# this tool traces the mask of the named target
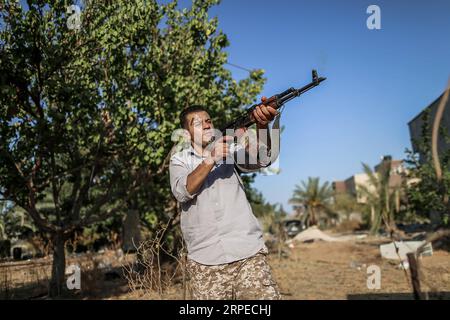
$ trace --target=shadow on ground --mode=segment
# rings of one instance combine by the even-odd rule
[[[413,293],[374,293],[372,294],[355,294],[347,295],[347,300],[414,300]],[[429,300],[450,300],[450,292],[434,292],[429,294]]]
[[[65,289],[58,299],[104,299],[113,298],[124,293],[128,292],[128,288],[127,281],[124,276],[122,267],[115,267],[117,268],[112,268],[107,271],[92,270],[83,272],[81,282],[81,290],[71,290]],[[48,299],[48,281],[39,281],[25,284],[14,288],[1,288],[0,293],[0,300],[33,300]]]

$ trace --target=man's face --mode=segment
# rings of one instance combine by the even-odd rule
[[[212,122],[208,113],[204,111],[197,112],[192,112],[187,115],[187,128],[189,132],[192,141],[196,144],[203,147],[207,146],[211,140],[213,136],[213,130],[214,128]]]

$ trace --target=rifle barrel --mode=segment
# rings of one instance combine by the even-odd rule
[[[326,80],[326,78],[325,77],[321,77],[316,80],[298,89],[294,89],[294,91],[284,97],[280,97],[280,106],[294,98],[301,95],[311,89],[319,85],[321,82]],[[286,92],[289,90],[285,91]]]

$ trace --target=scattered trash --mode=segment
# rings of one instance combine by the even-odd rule
[[[117,249],[119,250],[114,251],[114,256],[113,260],[114,258],[116,259],[120,262],[124,261],[125,255],[122,249]]]
[[[287,235],[292,238],[293,237],[295,236],[303,230],[305,229],[304,223],[301,220],[297,219],[290,219],[283,221],[283,227]]]
[[[406,241],[402,242],[392,242],[388,244],[380,245],[380,251],[383,258],[395,260],[407,260],[407,253],[415,252],[426,242],[422,241]],[[421,249],[418,255],[423,256],[431,256],[433,253],[431,242]]]
[[[350,264],[350,268],[355,269],[359,270],[357,271],[365,270],[367,266],[366,264],[362,264],[358,262],[354,261],[351,261]]]
[[[404,270],[408,270],[409,268],[409,262],[406,260],[402,260],[402,262],[396,267],[399,269]]]
[[[112,268],[112,263],[108,261],[106,262],[101,262],[98,264],[98,268],[101,269],[111,270]]]

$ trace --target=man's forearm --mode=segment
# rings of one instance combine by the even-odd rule
[[[202,163],[197,166],[195,170],[188,175],[187,180],[187,184],[186,186],[187,190],[191,195],[197,192],[203,184],[210,171],[211,171],[214,166],[215,162],[211,161],[206,162],[205,159]]]

